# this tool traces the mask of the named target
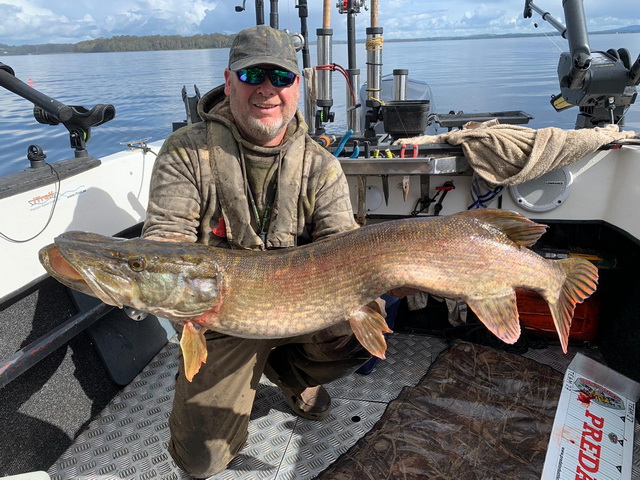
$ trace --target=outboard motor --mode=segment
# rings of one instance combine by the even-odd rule
[[[548,13],[543,11],[530,0],[525,0],[524,18],[531,18],[533,9],[559,31],[568,41],[570,51],[561,53],[557,70],[561,93],[553,97],[551,103],[558,112],[576,105],[580,111],[577,117],[576,128],[589,128],[611,124],[623,125],[625,111],[636,101],[637,93],[636,87],[640,82],[640,56],[632,65],[630,53],[625,49],[592,52],[589,46],[585,15],[582,0],[564,0],[563,5],[567,26],[563,25]]]

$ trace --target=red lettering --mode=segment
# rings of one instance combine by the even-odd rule
[[[584,441],[585,436],[586,437],[591,437],[596,442],[601,442],[602,438],[602,430],[597,429],[588,424],[589,423],[584,422],[583,427],[583,431],[582,436]]]
[[[588,473],[584,472],[580,466],[578,466],[577,469],[576,473],[575,480],[596,480],[596,478],[589,475]]]
[[[581,449],[579,452],[578,457],[579,466],[588,472],[593,473],[597,473],[599,469],[599,459],[596,457],[592,457],[588,455],[588,453]]]
[[[588,410],[586,410],[585,415],[592,420],[592,424],[597,428],[602,429],[604,425],[604,418],[595,416]]]
[[[601,447],[600,445],[592,443],[587,439],[586,435],[583,434],[582,438],[581,439],[580,448],[586,450],[588,450],[594,454],[596,458],[600,458]],[[602,435],[600,431],[600,433],[600,438]]]
[[[596,480],[589,475],[599,471],[599,461],[602,447],[598,444],[602,439],[603,434],[602,429],[605,423],[604,418],[596,416],[586,409],[585,415],[590,423],[586,421],[583,424],[583,429],[578,456],[578,464],[575,479],[586,480]]]

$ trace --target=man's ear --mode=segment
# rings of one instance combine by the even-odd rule
[[[231,77],[232,73],[229,68],[225,68],[224,73],[225,83],[224,92],[226,96],[229,96],[230,91],[230,87]]]

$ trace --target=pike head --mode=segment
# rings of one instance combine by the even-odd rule
[[[212,260],[210,252],[192,244],[186,249],[184,244],[172,242],[159,242],[141,239],[122,239],[84,232],[67,232],[55,238],[53,244],[43,248],[39,254],[41,262],[49,274],[68,287],[96,297],[108,304],[119,307],[125,305],[157,315],[178,323],[185,322],[211,310],[221,303],[221,270],[216,262]]]

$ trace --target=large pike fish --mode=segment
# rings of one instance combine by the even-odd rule
[[[368,226],[300,247],[262,252],[223,249],[190,243],[159,242],[142,239],[119,239],[86,232],[69,232],[56,237],[55,243],[40,250],[40,261],[52,276],[69,287],[99,298],[105,303],[121,307],[126,304],[183,325],[181,343],[186,376],[191,380],[205,360],[207,353],[204,332],[208,329],[235,336],[251,338],[284,338],[313,332],[347,320],[359,341],[374,355],[383,358],[386,346],[383,334],[389,331],[382,316],[366,305],[382,294],[398,287],[409,287],[444,297],[464,300],[491,332],[507,343],[513,343],[521,336],[514,288],[535,290],[548,302],[563,350],[567,350],[568,336],[575,305],[595,291],[598,276],[596,267],[584,259],[547,260],[529,249],[547,228],[513,212],[497,210],[476,210],[443,217],[402,219]]]

